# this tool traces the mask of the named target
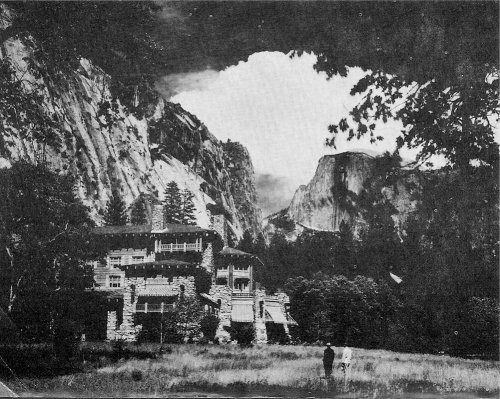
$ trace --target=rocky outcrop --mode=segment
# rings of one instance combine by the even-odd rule
[[[342,221],[350,221],[353,215],[347,201],[356,197],[361,191],[366,180],[373,174],[373,158],[363,153],[355,153],[347,152],[336,155],[328,155],[321,158],[314,176],[308,185],[299,187],[294,196],[287,211],[287,216],[292,220],[306,227],[320,230],[337,231]]]
[[[393,218],[396,226],[401,227],[408,215],[415,209],[416,205],[412,190],[419,186],[418,179],[415,174],[402,170],[392,176],[390,184],[373,184],[381,177],[377,165],[376,158],[360,152],[346,152],[341,154],[327,155],[320,159],[315,175],[309,184],[301,186],[297,189],[289,207],[266,218],[263,223],[264,232],[268,240],[278,232],[285,234],[288,240],[294,241],[304,230],[338,231],[343,221],[351,225],[355,234],[364,223],[359,202],[359,195],[370,186],[381,187],[380,192],[382,196],[394,206],[397,211]]]
[[[46,113],[59,122],[57,134],[58,146],[45,146],[13,129],[9,129],[4,118],[4,143],[0,156],[0,166],[8,166],[18,160],[39,161],[41,150],[44,160],[52,170],[61,173],[71,173],[77,178],[77,194],[91,210],[95,221],[100,222],[112,191],[118,191],[128,206],[141,194],[161,200],[167,183],[172,180],[177,182],[181,190],[187,189],[194,194],[197,222],[200,226],[208,228],[211,222],[211,212],[223,212],[230,216],[233,236],[239,238],[246,229],[256,232],[259,228],[258,220],[259,214],[255,204],[255,190],[247,196],[240,194],[253,186],[253,167],[247,151],[239,145],[239,166],[235,172],[234,150],[214,137],[198,119],[177,105],[159,99],[141,108],[149,111],[142,114],[124,106],[111,93],[112,78],[89,60],[82,59],[77,71],[59,70],[56,64],[47,69],[46,60],[40,60],[36,42],[27,35],[8,37],[1,45],[1,60],[10,64],[15,71],[16,79],[22,79],[26,91],[35,85],[40,87]],[[6,6],[2,6],[0,17],[0,29],[5,31],[13,17]]]

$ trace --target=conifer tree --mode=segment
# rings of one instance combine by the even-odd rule
[[[165,223],[175,223],[179,224],[182,223],[182,196],[178,186],[173,180],[167,184],[167,186],[165,190],[163,203],[164,207],[164,219]]]
[[[104,217],[105,225],[110,226],[117,226],[126,225],[128,222],[128,218],[125,204],[118,194],[119,193],[114,192],[111,198],[108,202]]]
[[[142,193],[136,200],[133,204],[131,208],[131,218],[130,220],[132,225],[143,225],[148,223],[147,213],[146,208],[146,199]]]
[[[195,208],[193,200],[194,196],[192,192],[185,188],[182,193],[182,216],[181,220],[183,224],[190,225],[195,225],[196,223]]]

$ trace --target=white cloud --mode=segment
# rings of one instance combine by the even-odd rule
[[[337,149],[325,147],[324,142],[329,135],[327,127],[346,115],[359,99],[349,96],[350,88],[365,74],[360,68],[352,68],[347,77],[335,76],[328,81],[324,73],[318,73],[312,68],[317,58],[309,53],[291,60],[288,55],[278,52],[264,52],[251,55],[248,60],[218,73],[214,80],[200,88],[185,89],[171,99],[199,117],[216,137],[223,140],[239,141],[247,147],[251,155],[257,173],[285,176],[293,185],[305,184],[312,178],[319,158],[324,154],[341,152],[355,149],[381,153],[395,148],[395,138],[400,134],[400,124],[394,121],[380,127],[376,133],[386,138],[381,142],[371,144],[368,137],[348,142],[345,134],[337,138]],[[403,152],[401,156],[410,156],[412,152]]]

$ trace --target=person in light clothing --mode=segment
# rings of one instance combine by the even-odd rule
[[[352,350],[346,344],[343,349],[341,363],[343,370],[346,371],[350,366],[352,355]]]

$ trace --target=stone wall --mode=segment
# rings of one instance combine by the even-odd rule
[[[255,344],[267,344],[267,332],[265,322],[265,291],[262,289],[256,289],[254,292],[254,309],[255,321],[254,325],[255,329]],[[263,302],[263,307],[262,318],[260,312],[260,302]]]
[[[135,325],[134,321],[135,307],[140,295],[145,292],[148,283],[162,283],[168,287],[170,292],[174,295],[181,295],[181,286],[184,286],[184,295],[187,297],[192,297],[196,295],[195,282],[194,276],[179,276],[173,278],[171,282],[165,282],[167,279],[159,277],[146,279],[141,277],[130,277],[125,279],[123,294],[123,320],[120,326],[116,327],[117,319],[116,311],[108,311],[107,330],[107,341],[118,340],[123,340],[128,342],[132,342],[137,340],[138,335],[142,329],[142,325]]]
[[[156,231],[163,230],[164,228],[164,220],[163,205],[160,204],[156,204],[152,206],[152,231]]]
[[[275,295],[277,298],[279,303],[280,303],[283,314],[287,315],[288,316],[287,310],[285,304],[287,304],[290,302],[289,297],[287,294],[283,293],[279,293]],[[284,324],[285,335],[286,334],[289,340],[291,337],[289,330],[288,324]]]
[[[212,282],[214,285],[215,281],[215,273],[214,260],[212,243],[209,243],[203,253],[202,256],[201,266],[207,270],[208,272],[212,274]]]
[[[120,340],[131,342],[136,341],[139,334],[143,326],[136,326],[134,322],[134,314],[136,299],[132,302],[133,296],[133,292],[135,289],[129,279],[125,279],[125,286],[123,290],[123,316],[121,326],[116,326],[117,318],[116,311],[108,311],[107,330],[107,341]]]
[[[217,328],[216,337],[220,343],[227,343],[231,340],[230,333],[223,327],[230,328],[231,324],[232,302],[232,291],[230,287],[219,285],[212,285],[209,294],[211,296],[216,300],[220,300],[219,317],[219,324]]]

